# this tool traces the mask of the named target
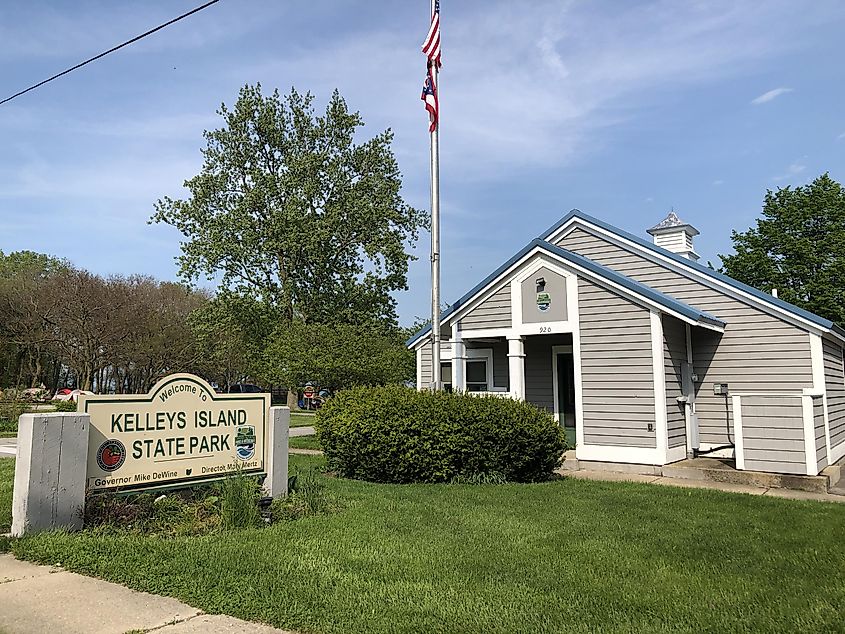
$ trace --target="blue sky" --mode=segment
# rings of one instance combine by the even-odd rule
[[[574,206],[639,235],[671,209],[702,231],[695,244],[704,262],[730,250],[730,229],[746,229],[759,214],[765,189],[802,184],[825,171],[845,182],[845,54],[845,4],[840,1],[682,2],[442,0],[443,43],[442,116],[443,299],[452,301]],[[366,121],[365,134],[393,127],[406,200],[417,207],[428,207],[428,120],[419,97],[425,62],[418,48],[427,28],[428,0],[359,2],[340,0],[223,0],[216,5],[145,40],[0,107],[0,250],[30,249],[62,256],[97,273],[143,273],[174,280],[180,235],[173,228],[146,224],[158,197],[182,195],[182,182],[199,171],[203,129],[216,127],[219,103],[233,103],[240,85],[259,81],[267,88],[311,90],[322,106],[335,86]],[[199,4],[199,0],[6,3],[0,7],[0,99]],[[397,295],[402,323],[429,312],[428,236],[419,242],[409,278],[410,291]]]

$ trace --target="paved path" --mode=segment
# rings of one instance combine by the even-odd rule
[[[40,566],[17,560],[10,555],[0,555],[0,631],[12,634],[43,634],[59,632],[70,634],[120,634],[135,630],[169,634],[205,633],[210,634],[277,634],[285,631],[223,615],[209,615],[174,599],[135,591],[119,585],[65,571],[57,567]]]
[[[587,469],[580,470],[561,470],[557,472],[567,477],[589,480],[610,481],[628,481],[686,488],[695,488],[712,489],[735,493],[742,493],[772,497],[841,503],[845,503],[845,496],[826,493],[816,493],[789,489],[777,488],[756,487],[748,485],[683,479],[652,475],[646,475]]]
[[[291,427],[289,430],[289,436],[292,437],[306,436],[316,434],[314,426],[302,426],[300,427]]]
[[[17,438],[0,438],[0,458],[5,457],[12,456],[16,456],[16,448]]]

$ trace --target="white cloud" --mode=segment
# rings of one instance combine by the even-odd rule
[[[721,186],[724,182],[725,181],[721,179],[717,179],[712,182],[713,187],[714,186]]]
[[[837,140],[840,140],[845,139],[845,131],[837,136]]]
[[[751,104],[758,105],[769,102],[782,95],[790,92],[794,89],[784,87],[780,87],[766,92],[760,95],[751,101]]]
[[[677,3],[666,0],[643,5],[625,5],[609,14],[590,3],[532,2],[530,12],[514,3],[488,3],[483,11],[455,10],[444,27],[444,66],[441,74],[442,134],[441,155],[444,169],[459,170],[463,179],[485,178],[507,166],[510,170],[563,164],[600,149],[609,141],[605,131],[653,105],[661,91],[679,91],[750,71],[765,59],[801,45],[800,37],[786,38],[787,25],[815,19],[812,10],[800,15],[789,2],[771,2],[764,15],[745,3]],[[417,104],[422,77],[416,25],[394,25],[391,29],[352,35],[255,64],[251,75],[271,85],[283,76],[285,84],[308,86],[320,94],[337,86],[353,107],[361,107],[366,122],[375,127],[393,126],[404,172],[425,169],[427,144],[424,110]],[[242,76],[242,67],[228,69],[231,76]]]
[[[772,181],[784,181],[800,175],[806,170],[806,165],[799,161],[795,161],[786,168],[785,173],[772,177]]]

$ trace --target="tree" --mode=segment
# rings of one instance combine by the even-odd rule
[[[762,218],[757,220],[757,226],[742,233],[733,230],[731,236],[736,254],[722,256],[723,270],[727,275],[766,292],[778,289],[779,298],[845,326],[845,188],[825,173],[806,186],[780,188],[776,191],[766,191]]]
[[[413,380],[416,374],[415,355],[404,346],[404,331],[398,328],[373,325],[341,324],[307,324],[297,321],[288,326],[279,328],[270,340],[264,353],[264,373],[269,379],[290,386],[301,386],[307,381],[316,382],[319,386],[334,389],[359,385],[382,385]]]
[[[61,298],[55,291],[54,281],[67,273],[70,268],[69,262],[51,256],[30,251],[13,252],[6,255],[0,251],[0,355],[3,359],[3,365],[0,369],[0,381],[4,384],[22,385],[25,372],[28,376],[27,384],[31,387],[37,387],[41,382],[52,383],[44,366],[52,366],[50,374],[55,374],[56,362],[48,356],[48,349],[53,340],[48,326],[59,309]]]
[[[427,215],[405,203],[400,194],[401,176],[391,146],[393,136],[390,129],[358,144],[354,139],[363,122],[358,112],[351,112],[336,90],[321,117],[315,115],[312,94],[301,95],[294,89],[282,99],[277,91],[264,97],[260,85],[246,86],[231,110],[224,103],[219,111],[225,126],[205,134],[204,163],[200,174],[184,182],[191,195],[185,200],[163,199],[158,202],[151,221],[171,224],[185,235],[179,260],[181,276],[190,283],[202,276],[219,276],[221,291],[255,297],[278,311],[281,322],[362,324],[380,320],[395,321],[395,301],[390,293],[405,288],[410,257],[404,246],[417,240],[419,230],[427,226]]]

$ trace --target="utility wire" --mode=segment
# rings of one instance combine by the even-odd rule
[[[140,40],[150,35],[200,11],[220,1],[218,0],[210,0],[210,1],[148,31],[78,64],[4,99],[0,101],[0,105],[4,104],[16,98],[25,94],[86,65],[120,49]]]

